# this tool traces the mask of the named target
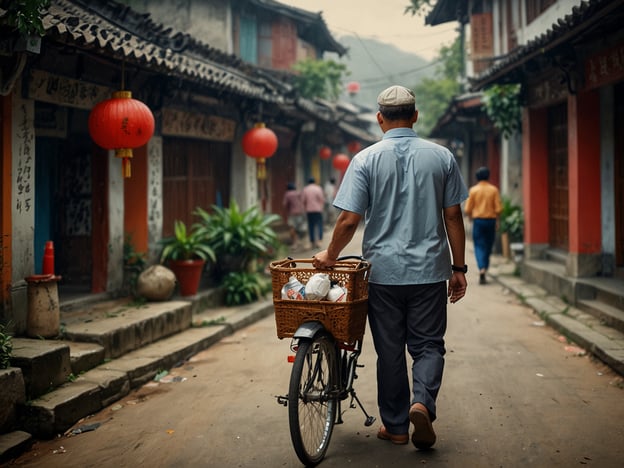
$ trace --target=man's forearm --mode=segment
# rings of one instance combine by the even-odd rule
[[[465,230],[460,206],[458,204],[457,206],[448,208],[444,210],[444,216],[446,229],[452,256],[453,265],[461,266],[465,264]]]
[[[361,216],[351,212],[342,211],[338,217],[333,231],[332,238],[327,249],[328,256],[331,260],[335,260],[340,254],[340,253],[352,239],[357,229]]]

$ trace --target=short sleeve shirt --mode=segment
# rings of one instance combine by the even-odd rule
[[[468,192],[454,157],[448,149],[427,140],[419,138],[413,130],[408,128],[395,128],[386,132],[382,140],[358,153],[350,163],[334,201],[334,207],[362,215],[366,221],[361,254],[372,263],[370,283],[388,285],[428,284],[446,280],[451,276],[451,259],[443,216],[443,208],[461,204],[468,196]]]

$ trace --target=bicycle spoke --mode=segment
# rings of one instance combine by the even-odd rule
[[[289,414],[293,444],[298,456],[304,464],[311,464],[316,463],[322,459],[327,449],[333,428],[335,416],[336,401],[333,395],[334,374],[334,348],[325,335],[313,341],[307,341],[300,344],[294,365],[289,394]]]

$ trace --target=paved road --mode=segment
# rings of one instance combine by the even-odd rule
[[[397,467],[418,466],[441,467],[570,467],[574,466],[621,467],[624,457],[624,395],[620,379],[607,368],[578,353],[513,296],[494,283],[479,287],[473,274],[467,298],[449,308],[447,368],[439,400],[439,418],[434,425],[439,437],[434,450],[422,453],[410,446],[394,446],[375,437],[378,425],[366,428],[360,409],[347,409],[343,426],[337,426],[323,467]],[[102,423],[93,431],[36,444],[32,451],[16,460],[16,466],[45,467],[133,467],[138,465],[160,467],[301,467],[290,444],[286,409],[275,402],[275,395],[286,393],[290,366],[286,361],[290,342],[277,340],[272,315],[235,334],[198,355],[158,383],[154,381],[75,427]],[[368,411],[377,417],[373,350],[367,334],[361,361],[365,366],[355,388]]]

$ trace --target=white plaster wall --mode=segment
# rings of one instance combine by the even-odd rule
[[[242,149],[241,142],[244,132],[241,125],[238,125],[236,131],[232,148],[232,153],[231,176],[230,183],[231,189],[231,198],[235,200],[242,211],[259,203],[258,190],[258,182],[256,176],[256,160],[245,155]]]
[[[159,263],[158,255],[161,249],[159,241],[162,237],[163,219],[163,208],[162,199],[163,185],[162,181],[163,177],[163,171],[162,166],[163,162],[162,147],[163,141],[161,136],[153,136],[148,143],[148,181],[147,185],[148,217],[148,264]]]
[[[518,30],[518,43],[523,45],[542,34],[561,18],[572,13],[572,8],[581,4],[581,0],[559,0],[541,14],[537,19],[533,20],[530,24],[526,24],[526,13],[523,11],[523,23],[525,26]],[[524,3],[524,0],[516,0],[516,2],[521,1]]]
[[[34,229],[35,209],[34,204],[35,190],[35,145],[34,122],[34,101],[21,98],[16,92],[12,94],[12,162],[11,185],[12,238],[11,249],[12,272],[11,283],[11,313],[10,319],[16,333],[20,334],[26,330],[27,313],[28,307],[26,277],[34,274]],[[19,83],[14,89],[22,89]]]
[[[109,186],[108,190],[109,210],[109,245],[101,248],[109,248],[108,265],[107,285],[106,289],[108,292],[121,290],[123,282],[123,254],[124,232],[124,187],[122,171],[122,160],[114,156],[114,151],[109,151],[108,159],[109,163]]]
[[[601,128],[601,197],[602,251],[604,255],[602,268],[604,274],[612,274],[615,269],[616,232],[615,211],[614,162],[614,91],[613,86],[600,88]]]
[[[513,204],[522,205],[522,138],[519,132],[507,139],[502,138],[501,145],[501,194],[510,198]]]

